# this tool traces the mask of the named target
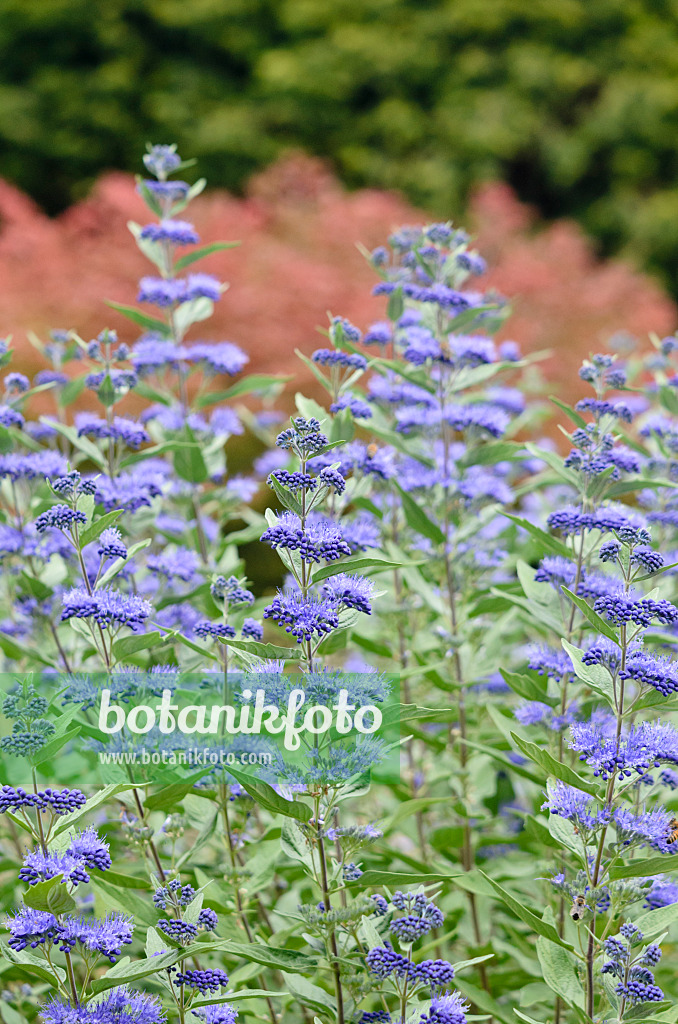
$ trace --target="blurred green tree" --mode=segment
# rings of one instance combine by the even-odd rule
[[[291,146],[330,158],[346,183],[402,189],[413,201],[443,216],[459,214],[473,183],[500,176],[548,216],[573,215],[600,241],[603,253],[625,252],[660,275],[677,292],[672,270],[678,256],[678,0],[2,0],[0,16],[0,173],[21,186],[52,212],[83,194],[101,168],[137,168],[139,147],[146,141],[177,141],[184,152],[197,156],[211,183],[237,190],[251,173]]]

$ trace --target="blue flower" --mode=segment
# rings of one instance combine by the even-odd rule
[[[184,246],[198,243],[200,239],[193,225],[188,222],[180,220],[165,219],[157,223],[152,223],[143,227],[140,233],[141,238],[160,243],[164,242],[176,246]]]
[[[312,361],[321,365],[340,366],[345,368],[364,371],[367,367],[367,361],[364,356],[339,350],[325,349],[319,349],[314,351],[311,357]]]
[[[236,345],[230,342],[222,342],[218,343],[201,343],[195,344],[186,350],[184,356],[186,362],[200,364],[203,370],[212,374],[222,374],[233,376],[240,372],[249,361],[249,357]],[[202,278],[208,275],[201,275]]]
[[[430,1009],[422,1014],[419,1019],[418,1024],[466,1024],[466,1013],[470,1007],[464,1002],[463,998],[457,991],[434,997],[431,1001]]]
[[[197,573],[200,563],[199,556],[193,551],[184,547],[178,547],[172,550],[165,548],[160,555],[149,555],[146,563],[150,572],[164,577],[169,581],[175,578],[188,583],[197,579]]]
[[[147,153],[143,157],[143,161],[146,168],[158,178],[162,180],[181,165],[181,158],[176,151],[176,145],[157,144],[150,147]]]
[[[57,504],[44,512],[35,520],[35,527],[39,533],[43,533],[50,528],[56,528],[62,530],[69,530],[76,524],[86,524],[87,519],[84,513],[64,504]]]
[[[206,1024],[233,1024],[238,1016],[237,1010],[228,1004],[214,1004],[202,1008],[191,1010],[192,1014],[198,1018]]]
[[[299,552],[301,559],[307,562],[332,561],[351,553],[351,549],[344,538],[340,526],[333,521],[319,514],[310,513],[303,530],[299,516],[291,512],[283,512],[278,518],[276,523],[268,528],[262,535],[261,540],[270,544],[273,549],[280,548]]]
[[[180,973],[174,975],[172,979],[174,984],[178,986],[184,986],[198,990],[204,995],[208,992],[218,992],[220,988],[225,988],[228,984],[228,976],[223,969],[187,969]]]
[[[371,614],[371,598],[374,584],[363,576],[340,573],[329,578],[323,582],[322,589],[323,596],[328,597],[348,608],[353,608],[366,614]]]
[[[339,609],[336,603],[327,599],[310,596],[304,598],[299,591],[278,591],[271,605],[264,610],[264,617],[272,619],[296,637],[298,644],[305,640],[311,640],[314,636],[322,637],[339,626]]]
[[[127,549],[122,539],[119,529],[115,527],[109,527],[102,531],[99,540],[98,554],[105,558],[127,558]]]
[[[149,602],[135,594],[127,595],[111,588],[102,588],[90,594],[84,587],[75,587],[63,595],[62,621],[72,618],[92,618],[102,627],[128,626],[134,630],[140,628],[153,609]]]
[[[432,929],[441,927],[444,922],[444,916],[437,906],[422,893],[412,894],[405,894],[397,890],[393,895],[391,902],[396,909],[405,912],[404,916],[395,918],[391,921],[390,930],[401,942],[412,943],[426,934]]]
[[[98,1000],[74,1009],[71,1004],[60,999],[53,999],[41,1007],[41,1019],[44,1024],[164,1024],[166,1016],[157,997],[131,991],[126,987],[118,987],[106,993]]]
[[[548,788],[548,799],[541,805],[541,809],[574,822],[581,829],[588,831],[594,830],[608,823],[610,819],[610,813],[607,809],[600,810],[590,796],[562,782],[558,781]]]

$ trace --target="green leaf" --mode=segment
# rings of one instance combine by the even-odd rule
[[[37,661],[44,665],[54,666],[54,662],[50,659],[40,654],[40,652],[34,649],[25,647],[12,637],[0,632],[0,648],[7,657],[13,661],[21,661],[23,657]]]
[[[483,872],[479,871],[480,875],[487,881],[507,907],[511,910],[513,914],[529,926],[533,931],[559,946],[569,950],[573,950],[572,946],[559,936],[557,929],[551,924],[542,920],[524,905],[524,897],[516,898],[495,881]]]
[[[538,701],[547,704],[552,707],[556,707],[559,703],[558,698],[549,696],[544,688],[540,686],[538,681],[527,675],[509,672],[500,668],[500,673],[509,687],[520,696],[529,701]]]
[[[651,876],[661,873],[678,870],[678,855],[664,855],[637,860],[624,864],[611,866],[608,873],[611,880],[618,879]]]
[[[548,752],[532,742],[523,739],[511,731],[511,738],[520,749],[528,758],[541,767],[548,774],[594,797],[598,797],[598,788],[593,784],[588,782],[582,778],[567,765],[559,761]]]
[[[97,390],[97,396],[99,400],[104,407],[110,407],[115,404],[116,398],[116,392],[109,372],[107,372],[104,377],[101,384]]]
[[[280,948],[258,943],[247,944],[228,941],[221,941],[217,946],[227,952],[240,956],[247,961],[251,961],[273,969],[299,974],[313,973],[317,965],[316,960],[309,955],[287,948]],[[193,948],[199,953],[202,945],[197,943]]]
[[[370,574],[369,569],[373,573],[383,572],[389,569],[404,568],[408,563],[366,557],[344,562],[339,561],[316,571],[312,576],[311,583],[315,584],[340,573],[353,573],[360,572],[366,575]],[[411,565],[416,563],[409,563]]]
[[[301,652],[296,648],[289,648],[266,643],[255,641],[234,640],[230,638],[220,638],[220,641],[230,647],[250,653],[258,658],[266,660],[295,659],[301,657]]]
[[[585,682],[594,690],[606,699],[612,708],[615,709],[615,699],[613,683],[608,671],[601,665],[588,665],[583,663],[581,650],[570,644],[563,638],[561,642],[563,647],[571,659],[574,671],[577,677]]]
[[[586,618],[596,629],[600,633],[619,645],[619,638],[617,634],[601,616],[582,598],[574,594],[567,588],[563,586],[561,589],[573,602]]]
[[[549,400],[553,403],[570,418],[575,425],[581,429],[585,429],[587,425],[585,418],[561,400],[553,396],[549,396]]]
[[[295,975],[283,971],[282,976],[285,984],[297,1001],[299,1005],[325,1013],[329,1010],[334,1016],[336,1013],[336,1003],[329,993],[315,985],[299,974]]]
[[[36,910],[56,914],[71,913],[77,905],[63,882],[64,874],[60,874],[45,881],[39,882],[29,887],[28,891],[23,894],[23,901],[25,905]]]
[[[269,393],[274,387],[278,388],[294,378],[288,376],[265,374],[251,374],[242,378],[228,389],[216,392],[211,392],[196,398],[195,403],[196,408],[201,408],[212,405],[218,402],[224,402],[236,397],[256,393],[260,394]]]
[[[546,552],[552,554],[559,555],[568,559],[572,559],[572,551],[566,544],[541,529],[525,519],[507,512],[503,512],[502,514],[525,530],[533,537],[538,540]]]
[[[28,758],[30,764],[35,768],[54,757],[65,746],[80,733],[81,727],[77,725],[60,735],[56,736],[35,753]]]
[[[570,952],[543,937],[539,937],[536,944],[538,957],[543,973],[544,980],[554,992],[562,998],[569,1007],[584,1009],[584,992],[578,977],[576,968],[577,962]]]
[[[104,872],[100,872],[97,868],[91,869],[92,878],[98,880],[104,877],[107,884],[118,888],[145,891],[150,891],[152,887],[148,880],[140,877],[117,872],[108,869]]]
[[[122,514],[123,509],[108,512],[100,517],[80,533],[79,538],[81,547],[85,546],[98,538],[105,529],[113,525]]]
[[[678,920],[678,902],[668,906],[652,910],[634,919],[634,923],[644,935],[646,942],[650,942],[657,936],[661,934],[674,923]]]
[[[149,650],[163,643],[165,638],[157,631],[120,638],[114,642],[111,650],[116,661],[122,661],[126,658],[139,652]]]
[[[85,437],[79,437],[76,429],[49,417],[41,416],[39,421],[51,427],[67,438],[73,447],[78,450],[105,472],[107,472],[107,464],[103,455],[99,449],[92,441]]]
[[[197,261],[213,253],[238,247],[241,243],[237,242],[218,242],[207,244],[196,249],[175,261],[175,270],[180,271],[191,265]]]
[[[144,800],[144,805],[147,810],[168,810],[174,808],[188,793],[192,791],[195,785],[210,769],[206,769],[193,775],[190,780],[184,783],[176,783],[165,786],[156,793],[146,796]]]
[[[444,873],[426,872],[401,872],[371,869],[367,869],[357,881],[349,883],[353,886],[360,888],[382,886],[425,885],[439,884],[459,877],[462,872],[448,872]]]
[[[294,800],[287,800],[276,792],[269,784],[229,765],[226,769],[247,791],[257,804],[275,814],[280,814],[304,822],[309,821],[312,815],[311,809],[305,804]]]
[[[207,319],[212,315],[214,308],[214,303],[209,299],[205,297],[200,297],[181,304],[174,314],[174,323],[175,331],[181,339],[189,327],[196,323]]]
[[[398,286],[390,293],[387,303],[387,315],[391,321],[396,321],[401,317],[404,310],[404,299],[402,286]]]
[[[530,442],[526,442],[525,447],[533,456],[546,463],[552,469],[563,479],[576,488],[578,485],[578,479],[577,474],[565,467],[563,458],[556,453],[542,448]]]
[[[471,448],[459,461],[459,465],[463,466],[480,465],[493,465],[497,463],[517,458],[522,452],[524,455],[524,445],[509,441],[498,441],[481,444]]]
[[[17,952],[4,940],[0,940],[0,949],[6,961],[20,966],[21,970],[39,978],[53,987],[56,977],[63,983],[66,979],[66,973],[61,967],[54,965],[52,969],[48,968],[44,959],[29,952],[28,949]]]
[[[23,587],[30,595],[41,601],[45,601],[54,593],[53,589],[35,577],[30,575],[23,570],[19,576]]]
[[[411,529],[439,545],[444,543],[445,537],[439,526],[432,522],[417,502],[395,480],[395,485],[400,495],[406,520]]]
[[[168,324],[162,320],[144,313],[137,308],[124,305],[107,300],[106,304],[133,322],[142,327],[146,330],[159,333],[166,337],[171,336],[171,330]]]
[[[187,481],[194,484],[206,482],[209,474],[201,450],[203,446],[197,441],[193,432],[190,427],[186,426],[180,447],[174,452],[173,465],[178,476]]]

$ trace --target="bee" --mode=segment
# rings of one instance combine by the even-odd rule
[[[666,839],[667,844],[672,844],[678,841],[678,820],[674,816],[669,824],[669,833]]]
[[[570,915],[573,921],[577,921],[581,920],[588,909],[584,895],[577,895],[574,899],[570,911]]]
[[[378,449],[378,445],[375,443],[370,443],[367,447],[367,455],[369,459],[373,458],[377,453]]]

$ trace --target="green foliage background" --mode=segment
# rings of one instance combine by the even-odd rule
[[[0,7],[0,173],[31,193],[52,212],[84,193],[95,175],[106,167],[136,168],[139,149],[146,141],[178,141],[183,151],[196,157],[213,186],[240,187],[249,174],[292,145],[330,158],[346,183],[400,188],[436,215],[458,215],[472,184],[489,177],[503,177],[547,216],[574,215],[600,240],[603,253],[625,251],[673,285],[673,267],[678,251],[678,0],[103,0],[5,0]]]

